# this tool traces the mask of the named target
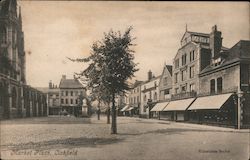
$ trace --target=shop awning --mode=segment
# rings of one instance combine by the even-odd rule
[[[229,98],[232,94],[232,93],[228,94],[225,94],[217,95],[202,97],[197,98],[193,104],[192,104],[188,110],[192,110],[207,109],[220,109],[222,106]]]
[[[173,101],[170,101],[168,105],[167,106],[163,111],[185,111],[195,99],[196,98],[188,98],[190,99],[185,99]]]
[[[135,108],[133,107],[128,108],[126,111],[130,111]]]
[[[126,111],[129,107],[127,104],[125,107],[121,109],[121,113],[122,112]]]
[[[163,103],[158,103],[150,110],[153,111],[161,111],[167,106],[169,102],[161,102]]]

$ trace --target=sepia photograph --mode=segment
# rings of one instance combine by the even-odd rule
[[[235,2],[225,1],[211,2],[183,1],[107,1],[64,0],[0,0],[0,159],[5,160],[189,160],[250,160],[250,3],[246,1]]]

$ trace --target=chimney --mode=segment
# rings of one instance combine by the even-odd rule
[[[219,31],[217,31],[217,27],[216,25],[212,27],[212,32],[211,32],[209,37],[210,39],[209,38],[210,42],[210,47],[212,55],[212,58],[216,57],[220,52],[222,45],[222,40],[223,38],[221,36],[221,32]]]
[[[149,70],[148,75],[148,80],[151,80],[152,79],[152,75],[153,75],[151,70]]]
[[[52,81],[50,79],[49,85],[49,89],[53,88],[52,87]]]
[[[62,79],[65,80],[66,79],[66,75],[62,75]]]

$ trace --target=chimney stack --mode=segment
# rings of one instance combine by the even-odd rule
[[[210,47],[212,55],[212,58],[216,57],[220,52],[222,45],[222,40],[223,38],[221,36],[221,32],[219,31],[217,31],[217,27],[216,25],[212,27],[212,32],[211,32],[209,37],[210,39],[209,38],[210,42]]]
[[[151,80],[153,75],[151,70],[149,70],[148,75],[148,80]]]
[[[66,79],[66,75],[62,75],[62,79],[66,80],[64,79]]]
[[[49,89],[52,89],[52,81],[50,79],[49,85]]]

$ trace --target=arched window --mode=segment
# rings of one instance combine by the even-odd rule
[[[5,27],[6,26],[1,25],[3,26],[0,26],[0,44],[4,44],[7,43],[7,31]]]

